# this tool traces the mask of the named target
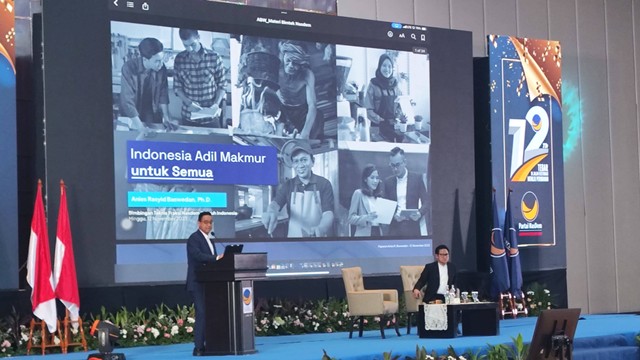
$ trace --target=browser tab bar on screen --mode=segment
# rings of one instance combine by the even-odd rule
[[[167,23],[175,23],[171,19],[188,19],[199,22],[210,27],[220,29],[226,32],[244,33],[257,36],[264,34],[265,31],[277,33],[283,36],[293,30],[306,33],[305,39],[316,41],[326,40],[327,36],[349,42],[351,38],[355,42],[368,41],[370,45],[391,48],[395,46],[403,47],[409,52],[411,42],[427,40],[426,27],[414,25],[408,25],[396,22],[383,22],[326,15],[297,11],[284,11],[276,9],[208,1],[187,1],[178,3],[174,0],[108,0],[109,9],[126,17],[131,16],[144,16],[163,17],[167,18]],[[375,41],[373,34],[379,34],[379,41]]]

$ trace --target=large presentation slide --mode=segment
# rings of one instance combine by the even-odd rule
[[[464,156],[463,165],[448,177],[473,177],[473,134],[459,131],[459,123],[472,124],[472,96],[455,88],[471,83],[471,60],[457,67],[451,59],[471,52],[468,33],[407,24],[370,21],[194,0],[186,1],[155,0],[142,3],[105,1],[103,9],[90,9],[76,1],[66,0],[64,5],[44,5],[45,26],[61,32],[83,27],[80,36],[93,36],[90,52],[96,55],[92,72],[100,73],[81,90],[67,92],[96,98],[88,110],[101,124],[95,145],[108,152],[109,162],[100,166],[102,191],[92,195],[103,202],[101,232],[96,235],[94,248],[105,249],[103,263],[112,269],[105,283],[138,283],[184,281],[186,270],[186,239],[196,229],[198,213],[209,210],[214,216],[213,234],[219,253],[226,244],[243,243],[245,252],[268,252],[269,277],[336,276],[345,266],[361,266],[366,274],[396,273],[401,265],[428,262],[436,234],[446,235],[451,225],[437,224],[434,219],[454,216],[447,210],[455,207],[453,192],[461,187],[457,181],[434,176],[448,170],[451,162]],[[68,16],[63,9],[71,3],[95,26],[89,29],[76,22],[47,22],[47,13]],[[47,141],[53,163],[64,154],[83,162],[88,155],[63,149],[64,133],[57,141]],[[61,77],[47,81],[46,102],[60,96],[52,90]],[[64,117],[65,109],[46,109],[69,122],[78,121],[77,116]],[[434,103],[435,92],[458,95],[444,102]],[[49,68],[60,65],[44,58]],[[444,235],[438,242],[451,243]],[[65,136],[81,136],[82,130]],[[442,78],[447,74],[456,74],[453,79]],[[461,190],[472,191],[465,182]],[[347,29],[359,28],[358,35]]]

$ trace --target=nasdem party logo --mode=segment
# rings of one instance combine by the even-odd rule
[[[521,202],[521,211],[523,218],[529,222],[533,222],[538,216],[539,212],[539,202],[537,196],[533,192],[529,191],[522,196]]]
[[[246,287],[243,291],[242,295],[243,303],[246,305],[250,305],[252,301],[252,293],[251,289],[247,288]]]
[[[538,114],[534,114],[533,116],[527,119],[533,130],[537,133],[542,129],[543,121],[542,122],[542,117]]]

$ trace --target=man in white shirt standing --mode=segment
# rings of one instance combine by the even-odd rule
[[[420,297],[422,289],[427,284],[424,294],[423,301],[426,303],[444,303],[446,293],[448,286],[454,285],[456,281],[456,268],[454,264],[449,262],[450,253],[447,245],[438,245],[435,250],[435,255],[436,261],[425,265],[420,277],[416,283],[413,290],[413,295],[416,299]]]
[[[393,171],[393,175],[384,180],[384,197],[398,203],[396,213],[390,225],[388,234],[392,236],[413,237],[421,235],[420,228],[420,218],[428,212],[427,194],[425,186],[420,174],[409,172],[406,167],[405,151],[397,146],[390,151],[390,160],[389,164]],[[403,210],[416,210],[412,212],[403,212]],[[418,208],[419,204],[420,199],[420,208]]]
[[[214,244],[208,235],[212,234],[213,224],[213,218],[211,212],[201,212],[198,217],[198,230],[191,234],[187,241],[187,250],[188,266],[186,283],[187,289],[193,298],[195,309],[194,340],[195,346],[193,353],[194,356],[202,356],[205,349],[205,304],[204,289],[202,285],[195,280],[195,268],[209,262],[214,262],[222,258],[224,255],[218,255]]]

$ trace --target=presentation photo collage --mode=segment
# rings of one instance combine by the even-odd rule
[[[117,242],[184,240],[194,231],[200,211],[213,212],[215,237],[243,242],[287,241],[291,239],[319,240],[416,239],[431,238],[430,146],[431,142],[430,66],[429,55],[397,50],[218,32],[208,30],[111,21],[111,66],[113,105],[114,169]]]

